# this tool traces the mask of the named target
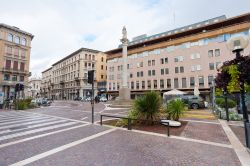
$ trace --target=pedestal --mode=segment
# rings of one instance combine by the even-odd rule
[[[119,92],[119,100],[130,100],[130,89],[128,88],[124,88],[124,87],[120,89]]]

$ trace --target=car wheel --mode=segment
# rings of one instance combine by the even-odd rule
[[[193,110],[194,109],[198,109],[199,107],[199,105],[195,103],[193,104],[192,105]]]

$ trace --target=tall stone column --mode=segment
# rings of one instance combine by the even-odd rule
[[[122,32],[123,36],[121,40],[122,44],[122,56],[123,62],[122,79],[122,85],[119,91],[119,96],[120,100],[130,100],[130,89],[128,87],[128,83],[127,85],[128,80],[127,63],[127,48],[128,44],[127,33],[125,26],[124,26],[122,30]]]

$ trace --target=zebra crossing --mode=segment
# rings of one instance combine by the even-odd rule
[[[26,139],[30,137],[33,137],[41,135],[45,133],[50,133],[60,131],[65,129],[79,126],[79,127],[83,125],[83,122],[80,122],[68,119],[57,117],[47,115],[30,113],[31,112],[17,111],[8,111],[4,112],[0,112],[0,146],[7,143],[21,139]]]

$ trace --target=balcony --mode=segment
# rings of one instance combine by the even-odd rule
[[[19,74],[29,75],[29,71],[25,70],[21,71],[23,70],[21,70],[10,68],[2,68],[2,72],[8,73]]]
[[[66,81],[62,80],[60,82],[61,85],[65,84],[65,82]]]
[[[75,77],[75,79],[74,77],[75,81],[78,81],[76,82],[80,81],[80,77]]]

